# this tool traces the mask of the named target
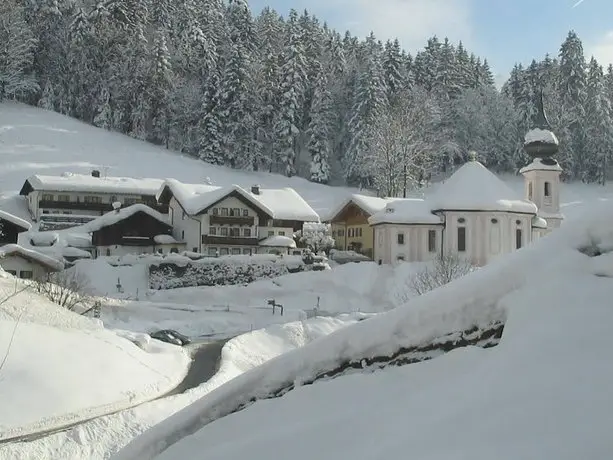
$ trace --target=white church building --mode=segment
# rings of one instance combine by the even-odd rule
[[[551,131],[544,112],[541,97],[536,127],[525,135],[524,149],[532,158],[532,162],[520,171],[524,178],[524,197],[520,198],[500,179],[477,160],[475,154],[448,179],[437,187],[435,191],[424,199],[399,199],[389,202],[384,209],[369,218],[369,224],[374,228],[374,260],[379,263],[416,262],[428,261],[444,255],[455,255],[465,258],[475,265],[482,266],[502,255],[521,248],[560,226],[564,216],[560,213],[560,176],[562,169],[553,157],[558,149],[558,140]]]

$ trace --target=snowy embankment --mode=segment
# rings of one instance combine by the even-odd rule
[[[610,205],[596,208],[588,218],[569,224],[532,246],[513,253],[472,274],[413,300],[410,304],[352,326],[272,360],[240,376],[143,434],[117,455],[117,460],[151,459],[168,449],[160,458],[241,458],[248,452],[251,457],[288,456],[290,445],[295,458],[336,458],[340,455],[357,459],[378,458],[405,458],[409,450],[418,458],[451,458],[455,451],[478,458],[521,458],[527,454],[540,458],[575,458],[594,440],[601,441],[591,450],[595,453],[610,436],[604,433],[613,422],[613,397],[608,386],[613,376],[607,355],[607,327],[613,320],[609,299],[613,288],[613,252],[613,213]],[[501,344],[489,351],[467,348],[429,362],[367,376],[359,375],[298,389],[277,400],[249,405],[255,400],[269,397],[280,389],[312,379],[343,364],[377,356],[389,356],[402,347],[418,345],[453,332],[491,325],[494,321],[507,321]],[[309,420],[303,411],[314,412],[314,395],[349,384],[352,401],[343,400],[342,420],[355,420],[359,430],[347,423],[349,442],[336,429],[344,425],[334,418],[334,398],[317,399],[317,410],[326,414]],[[285,412],[283,401],[309,397],[309,403]],[[313,452],[311,440],[323,438],[331,440],[324,451]],[[595,428],[586,411],[592,400],[599,419]],[[244,407],[248,409],[202,430],[207,425]],[[218,430],[232,423],[232,442]],[[530,426],[543,435],[541,454]],[[577,379],[590,374],[589,391],[585,391]],[[366,446],[373,438],[386,445],[373,451]],[[575,444],[569,428],[585,425],[591,428],[575,434]],[[413,427],[409,436],[422,450],[406,442],[407,426]],[[288,422],[289,414],[300,414],[301,424]],[[250,425],[247,437],[244,420],[254,421],[258,413],[260,422]],[[287,432],[279,443],[278,430],[270,427],[286,427]],[[596,258],[584,254],[584,247],[595,247]],[[510,424],[525,438],[519,438],[505,427]],[[553,437],[565,445],[575,449],[556,448]],[[550,423],[556,424],[562,431],[542,429]],[[369,378],[379,387],[363,387]],[[376,424],[377,435],[366,430],[365,424],[372,430]],[[505,447],[496,452],[497,440]],[[380,421],[373,426],[371,416]],[[393,450],[402,447],[403,455]]]
[[[76,315],[53,304],[29,290],[22,291],[23,283],[1,272],[0,277],[0,300],[8,299],[0,305],[0,362],[6,357],[0,371],[0,441],[65,425],[130,407],[163,395],[179,384],[187,372],[189,358],[181,348],[150,340],[142,335],[129,337],[137,340],[141,347],[113,332],[103,329],[101,322]]]
[[[29,442],[0,445],[0,458],[10,458],[14,460],[24,460],[34,458],[60,458],[102,460],[109,458],[136,436],[237,376],[281,354],[302,346],[367,317],[367,314],[342,315],[335,318],[313,318],[308,320],[273,326],[234,338],[225,344],[218,373],[207,382],[183,394],[153,401],[128,410],[95,419],[63,432]]]

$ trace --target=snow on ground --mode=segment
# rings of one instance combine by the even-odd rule
[[[416,299],[409,304],[333,333],[325,338],[279,356],[243,374],[141,435],[114,458],[120,460],[222,458],[227,460],[248,458],[337,459],[465,458],[480,459],[554,458],[559,459],[605,459],[613,454],[609,432],[613,422],[613,369],[609,354],[609,329],[613,316],[610,300],[613,290],[613,210],[610,204],[598,207],[587,217],[559,230],[539,242],[500,259],[482,269]],[[486,350],[468,347],[424,363],[367,374],[359,373],[303,387],[298,384],[347,361],[358,361],[366,357],[389,355],[402,347],[419,344],[448,333],[507,319],[500,346]],[[294,381],[300,387],[281,398],[256,402],[242,411],[213,422],[253,398],[261,398]],[[584,247],[592,247],[595,258],[584,255]]]
[[[150,340],[140,335],[131,334],[130,338],[138,339],[141,348],[117,334],[104,329],[100,321],[90,319],[71,313],[28,290],[23,291],[23,283],[3,273],[0,279],[0,301],[16,293],[0,306],[0,362],[6,359],[0,370],[0,439],[28,433],[131,406],[157,397],[173,389],[186,374],[189,358],[181,348]]]
[[[263,172],[248,172],[211,165],[120,134],[97,128],[56,113],[15,103],[1,103],[0,108],[0,131],[2,138],[0,145],[0,190],[18,192],[26,179],[33,174],[58,175],[67,172],[88,174],[94,169],[100,170],[102,174],[110,176],[123,176],[139,178],[174,178],[186,183],[205,183],[210,180],[213,185],[222,186],[239,185],[248,189],[256,183],[263,188],[293,187],[317,213],[325,211],[352,191],[346,188],[319,185],[297,177],[290,178]],[[5,194],[6,203],[0,200],[0,208],[21,218],[28,217],[24,202],[15,198],[13,194]]]
[[[270,280],[257,281],[246,286],[230,286],[187,288],[157,291],[148,291],[145,265],[113,267],[101,260],[79,262],[76,267],[82,275],[87,277],[96,294],[111,297],[118,297],[122,300],[105,299],[102,318],[106,326],[142,332],[151,332],[158,329],[174,329],[191,337],[235,334],[263,328],[270,324],[290,322],[314,315],[318,304],[317,315],[335,315],[352,312],[379,312],[388,310],[404,303],[414,295],[410,286],[410,275],[420,268],[420,264],[403,264],[396,267],[378,265],[373,262],[341,265],[327,271],[294,273]],[[270,298],[284,306],[284,315],[274,314],[267,302]],[[117,292],[118,278],[123,292]]]
[[[283,353],[302,346],[369,316],[356,313],[356,315],[343,315],[336,318],[314,318],[304,321],[276,325],[231,339],[223,348],[219,372],[206,383],[183,394],[161,399],[121,412],[90,421],[78,427],[27,443],[0,445],[0,457],[14,460],[39,459],[100,460],[109,458],[134,437],[164,419],[172,415],[233,378]]]

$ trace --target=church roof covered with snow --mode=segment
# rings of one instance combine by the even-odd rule
[[[21,195],[27,195],[32,191],[36,190],[62,192],[118,193],[132,194],[155,195],[163,182],[161,179],[118,177],[99,177],[92,175],[83,174],[63,173],[62,175],[56,176],[35,174],[29,177],[25,182],[20,192]]]
[[[469,161],[457,170],[449,179],[442,183],[434,193],[427,200],[432,211],[497,211],[536,214],[538,209],[535,204],[527,200],[518,199],[515,194],[505,183],[478,161]]]
[[[238,185],[234,185],[222,187],[202,184],[185,184],[173,179],[166,179],[157,194],[158,200],[165,201],[172,195],[189,215],[196,215],[202,213],[234,192],[274,219],[285,220],[292,220],[308,222],[319,222],[319,216],[303,198],[292,188],[269,189],[253,186],[249,191]]]
[[[369,224],[374,225],[387,223],[400,224],[427,224],[438,225],[443,223],[441,217],[432,213],[430,204],[422,199],[397,199],[387,204],[385,208],[371,216],[368,220]]]

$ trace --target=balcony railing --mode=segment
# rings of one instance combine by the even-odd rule
[[[221,225],[225,224],[232,225],[242,225],[253,226],[255,222],[254,216],[245,216],[247,217],[239,216],[229,216],[211,215],[209,218],[211,225]]]
[[[202,235],[202,243],[206,245],[221,245],[225,246],[229,245],[252,246],[258,246],[258,239],[254,237],[236,237],[214,236]]]
[[[46,209],[82,210],[106,212],[113,210],[112,204],[110,203],[76,201],[42,200],[39,203],[39,208]],[[165,205],[153,203],[143,203],[163,214],[168,214],[168,205]],[[121,205],[125,207],[129,205]]]

